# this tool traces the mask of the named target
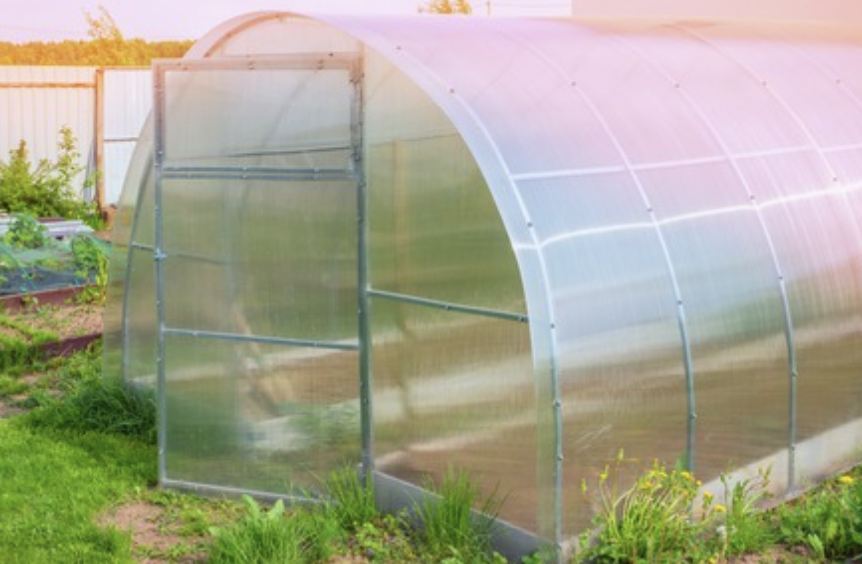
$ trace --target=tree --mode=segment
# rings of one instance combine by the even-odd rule
[[[112,16],[104,6],[99,5],[98,10],[99,14],[95,16],[84,10],[84,16],[88,26],[87,34],[93,41],[105,41],[124,42],[125,40],[118,26]]]
[[[419,13],[454,14],[472,14],[473,10],[469,0],[430,0],[425,4],[418,7]]]
[[[102,64],[112,66],[120,66],[133,64],[126,41],[113,18],[104,6],[98,5],[98,15],[94,16],[85,10],[84,15],[89,27],[87,33],[97,51],[101,53],[104,60]]]

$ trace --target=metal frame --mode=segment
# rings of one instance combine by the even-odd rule
[[[358,180],[357,171],[339,170],[237,167],[184,167],[171,163],[165,149],[166,101],[166,75],[171,72],[188,72],[277,70],[294,71],[347,70],[354,84],[361,83],[356,77],[361,77],[355,54],[324,54],[228,60],[158,60],[153,62],[154,114],[154,150],[153,155],[155,214],[155,230],[154,245],[157,327],[157,376],[158,444],[158,479],[160,485],[226,493],[261,493],[213,486],[196,485],[168,479],[166,466],[167,442],[166,359],[166,336],[185,336],[197,338],[255,342],[300,347],[346,351],[362,351],[359,345],[340,342],[330,342],[213,332],[167,327],[165,312],[165,262],[169,257],[166,251],[164,233],[163,186],[165,180],[177,179],[308,180]],[[361,147],[361,130],[355,125],[352,133],[354,154],[361,156],[361,150],[356,154],[356,147]],[[146,247],[131,240],[131,248]],[[361,107],[355,100],[354,105],[357,109]],[[354,121],[359,118],[353,111]],[[286,496],[269,496],[281,498]]]

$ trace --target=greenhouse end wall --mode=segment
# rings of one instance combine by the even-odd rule
[[[129,380],[160,383],[162,484],[290,496],[315,483],[314,477],[346,463],[376,472],[380,498],[401,503],[452,466],[469,470],[483,491],[507,494],[502,516],[515,536],[554,543],[563,552],[589,523],[598,501],[581,490],[624,452],[621,488],[654,459],[691,468],[709,489],[727,469],[739,480],[771,467],[771,492],[784,497],[858,462],[862,430],[862,32],[833,26],[731,22],[593,22],[464,18],[310,18],[266,12],[228,22],[201,41],[183,61],[156,64],[158,102],[149,135],[140,142],[120,210],[106,350],[106,369]]]

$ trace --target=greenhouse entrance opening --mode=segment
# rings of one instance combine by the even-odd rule
[[[167,61],[156,64],[155,155],[155,239],[158,346],[162,445],[168,445],[160,462],[160,477],[166,485],[229,491],[238,483],[244,491],[305,492],[333,467],[360,463],[360,347],[357,305],[359,299],[361,221],[357,222],[361,173],[358,58],[326,54],[273,59],[222,61]]]

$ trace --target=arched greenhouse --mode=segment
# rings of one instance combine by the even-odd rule
[[[773,493],[787,497],[862,460],[862,30],[832,25],[719,21],[595,21],[437,17],[306,17],[285,13],[256,13],[227,22],[200,41],[185,59],[154,64],[155,108],[135,155],[118,214],[106,340],[106,368],[127,381],[158,384],[160,411],[160,480],[165,486],[301,498],[327,471],[350,464],[372,474],[380,504],[394,508],[421,494],[425,476],[440,477],[449,466],[468,470],[484,491],[506,494],[502,515],[511,554],[544,542],[563,547],[589,523],[595,501],[581,494],[581,479],[592,480],[622,448],[629,459],[685,464],[707,483],[729,469],[741,477],[771,467]]]

